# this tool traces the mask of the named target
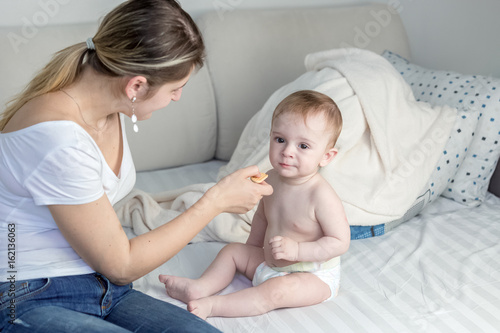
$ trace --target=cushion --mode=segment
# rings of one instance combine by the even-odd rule
[[[457,166],[455,175],[449,178],[446,188],[442,195],[469,206],[479,205],[484,199],[487,191],[490,179],[493,173],[500,154],[500,80],[496,78],[474,75],[466,75],[450,71],[442,71],[427,69],[412,63],[395,53],[386,50],[382,55],[391,62],[411,87],[417,99],[435,105],[448,105],[461,110],[462,116],[468,116],[469,122],[477,116],[477,123],[470,146],[460,154],[446,151],[449,164]],[[459,162],[463,156],[463,162]]]
[[[479,120],[479,111],[459,110],[457,118],[455,122],[454,128],[444,149],[441,157],[437,164],[433,173],[429,181],[428,188],[430,196],[430,201],[432,201],[441,195],[447,189],[448,185],[452,180],[465,159],[471,143],[474,136],[474,132]]]

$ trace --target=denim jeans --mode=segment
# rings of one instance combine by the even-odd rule
[[[1,333],[14,332],[175,332],[220,332],[203,320],[183,309],[174,305],[154,298],[132,289],[132,284],[121,286],[115,285],[102,275],[96,273],[83,275],[17,281],[13,284],[9,282],[0,283],[0,329]]]

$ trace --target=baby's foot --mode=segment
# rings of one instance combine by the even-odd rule
[[[187,278],[160,274],[159,277],[160,282],[165,284],[166,291],[169,296],[175,299],[177,299],[187,304],[190,301],[198,299],[205,296],[201,287],[198,285],[196,280],[191,279]]]
[[[199,317],[205,320],[209,317],[211,316],[212,309],[213,305],[212,298],[210,297],[207,297],[196,300],[190,301],[187,306],[187,310]]]

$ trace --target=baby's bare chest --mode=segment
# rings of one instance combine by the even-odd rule
[[[268,227],[277,233],[282,234],[286,231],[292,234],[317,234],[321,228],[315,216],[315,207],[310,195],[306,193],[295,193],[285,191],[276,193],[266,199],[265,206],[265,213],[268,223]]]

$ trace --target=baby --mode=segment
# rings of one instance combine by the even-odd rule
[[[347,251],[350,243],[350,230],[341,201],[331,186],[318,172],[320,168],[327,165],[336,155],[338,151],[334,147],[342,127],[342,118],[339,110],[333,99],[316,91],[302,90],[289,95],[277,106],[272,119],[269,157],[273,168],[269,171],[267,181],[274,189],[273,194],[261,200],[253,219],[250,234],[246,244],[232,243],[224,247],[198,280],[165,275],[158,276],[169,295],[186,303],[189,311],[204,319],[211,316],[234,317],[259,315],[278,308],[306,306],[316,304],[335,297],[338,291],[340,278],[340,256]],[[253,286],[227,295],[214,295],[231,283],[236,272],[243,274],[252,281]]]

